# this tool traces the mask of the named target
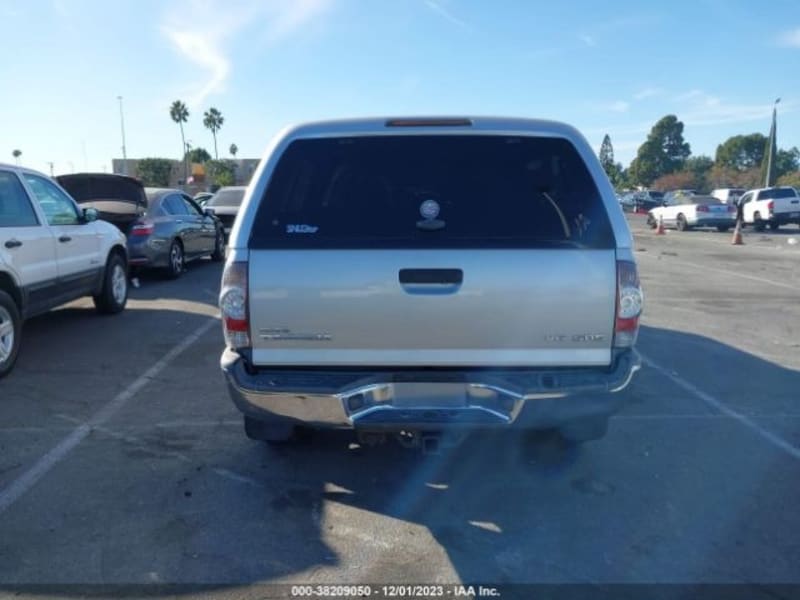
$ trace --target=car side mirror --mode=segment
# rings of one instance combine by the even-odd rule
[[[83,219],[85,223],[90,223],[98,220],[98,213],[97,209],[89,207],[91,208],[83,208]]]

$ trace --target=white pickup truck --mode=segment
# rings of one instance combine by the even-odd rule
[[[763,231],[767,225],[773,230],[777,230],[782,224],[793,223],[800,225],[800,197],[794,188],[787,186],[757,189],[749,191],[740,198],[744,224],[752,225],[756,231]]]
[[[674,204],[654,208],[649,211],[647,222],[650,227],[654,229],[658,226],[658,222],[662,218],[664,226],[673,226],[681,232],[693,227],[716,227],[719,231],[724,232],[735,225],[736,209],[733,205],[723,204],[719,199],[709,196],[693,195],[674,197]]]

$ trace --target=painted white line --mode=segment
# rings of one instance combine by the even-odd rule
[[[642,359],[645,364],[667,377],[683,389],[689,392],[720,412],[736,420],[776,447],[782,450],[794,458],[800,460],[800,449],[794,446],[778,436],[760,426],[748,417],[729,407],[709,394],[699,389],[689,382],[674,374],[668,369],[662,367],[643,355]]]
[[[669,263],[683,265],[695,269],[708,271],[758,282],[763,283],[790,290],[800,292],[800,287],[789,284],[755,276],[719,268],[706,266],[686,261],[678,260],[670,257]],[[648,253],[640,253],[645,255]]]
[[[650,415],[615,415],[610,418],[621,421],[651,421],[688,420],[731,420],[733,417],[727,414],[654,414]],[[800,419],[800,414],[763,414],[752,417],[760,420],[787,419]]]
[[[167,353],[142,375],[133,382],[96,413],[85,423],[78,426],[65,438],[42,457],[29,469],[0,492],[0,515],[29,490],[56,465],[61,461],[90,434],[92,428],[100,426],[104,423],[129,400],[169,365],[171,361],[188,348],[213,327],[218,325],[218,320],[214,318],[206,322]]]

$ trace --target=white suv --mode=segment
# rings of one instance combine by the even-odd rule
[[[23,320],[83,296],[92,296],[98,312],[111,314],[124,310],[128,295],[126,238],[114,225],[97,220],[97,212],[93,209],[81,210],[73,199],[52,180],[39,172],[0,163],[0,379],[11,371],[19,351]]]

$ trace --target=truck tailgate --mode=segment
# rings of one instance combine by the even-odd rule
[[[446,367],[583,366],[609,365],[611,359],[616,291],[615,251],[611,249],[569,249],[413,250],[254,250],[249,258],[250,320],[253,362],[257,365]]]

